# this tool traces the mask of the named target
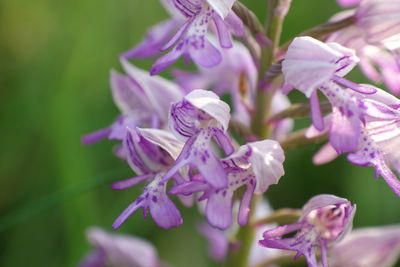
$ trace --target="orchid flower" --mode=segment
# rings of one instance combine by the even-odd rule
[[[222,59],[220,51],[207,39],[207,33],[210,26],[215,26],[221,48],[232,48],[232,43],[229,26],[235,34],[242,35],[244,31],[243,26],[240,20],[231,10],[234,0],[170,0],[170,6],[173,6],[184,18],[184,22],[175,34],[161,49],[162,51],[171,50],[156,60],[150,71],[152,75],[158,74],[178,59],[182,54],[187,58],[189,57],[199,65],[203,67],[212,67],[218,65]]]
[[[353,205],[346,199],[340,198],[333,195],[317,195],[309,200],[303,208],[302,216],[297,223],[280,226],[266,231],[263,235],[264,239],[259,241],[259,245],[269,248],[273,248],[287,250],[292,250],[297,252],[295,259],[303,255],[306,259],[309,267],[318,267],[315,250],[318,246],[321,254],[322,266],[327,267],[327,250],[329,246],[342,239],[345,234],[351,229],[353,217],[355,212],[355,205]],[[284,236],[291,233],[296,233],[294,237],[289,237],[285,238]]]
[[[271,140],[265,140],[263,141],[255,142],[242,146],[233,154],[222,160],[223,166],[223,170],[226,174],[228,179],[228,184],[226,188],[219,189],[214,187],[205,179],[200,175],[194,177],[191,181],[178,185],[171,189],[171,193],[176,194],[192,194],[198,192],[203,193],[198,201],[207,200],[206,209],[206,216],[208,221],[211,225],[220,229],[228,229],[232,224],[233,196],[236,190],[242,187],[247,187],[242,197],[237,219],[240,226],[247,225],[251,201],[253,194],[261,195],[266,192],[270,185],[277,184],[284,173],[283,166],[284,156],[283,151],[278,142]]]
[[[161,77],[151,77],[147,72],[139,69],[122,58],[121,62],[124,69],[127,74],[126,76],[120,74],[112,70],[110,80],[113,99],[122,114],[114,121],[112,125],[108,127],[87,135],[82,138],[83,144],[91,144],[97,142],[103,138],[107,138],[111,140],[123,140],[126,136],[128,126],[133,129],[136,127],[142,127],[165,128],[168,117],[168,112],[170,103],[176,101],[181,98],[183,94],[179,86]]]
[[[119,234],[110,234],[97,227],[91,227],[86,232],[87,240],[96,248],[91,252],[80,262],[79,267],[91,267],[114,266],[129,267],[127,266],[144,267],[156,267],[160,266],[160,261],[154,246],[148,242],[140,238]]]
[[[117,229],[125,222],[128,217],[141,207],[145,218],[148,210],[154,220],[160,227],[165,228],[176,227],[182,224],[182,218],[179,211],[175,205],[166,194],[166,189],[167,183],[161,179],[167,170],[173,163],[182,148],[182,143],[177,140],[168,132],[155,129],[132,129],[127,128],[127,136],[124,140],[123,145],[128,163],[138,176],[121,181],[112,183],[112,188],[118,190],[123,190],[135,186],[141,182],[148,181],[147,186],[143,188],[143,193],[131,204],[127,207],[115,221],[113,225],[113,229]]]

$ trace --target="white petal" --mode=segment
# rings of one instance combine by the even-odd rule
[[[185,96],[185,99],[197,108],[203,111],[212,117],[222,126],[224,131],[228,130],[228,126],[230,118],[230,109],[229,105],[224,102],[214,93],[210,91],[202,90],[195,90]]]

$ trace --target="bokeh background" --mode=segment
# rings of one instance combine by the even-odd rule
[[[111,225],[118,214],[140,193],[140,188],[120,192],[109,190],[109,182],[133,176],[130,167],[111,154],[113,143],[104,141],[87,148],[80,143],[80,136],[107,125],[119,114],[111,99],[108,80],[110,68],[120,70],[118,55],[140,41],[148,27],[168,17],[157,0],[71,0],[67,1],[51,0],[1,0],[0,5],[0,127],[0,266],[75,266],[90,249],[84,235],[85,229],[95,224],[111,231]],[[342,157],[332,163],[317,167],[312,165],[311,158],[319,146],[311,146],[292,150],[286,154],[286,174],[278,185],[272,187],[266,194],[274,208],[287,207],[299,208],[313,195],[321,193],[331,193],[347,198],[357,204],[355,227],[400,223],[399,200],[382,179],[374,180],[372,169],[352,166]],[[201,220],[195,209],[183,209],[184,225],[178,229],[165,231],[156,227],[151,219],[143,220],[140,213],[134,214],[119,231],[144,237],[154,242],[164,260],[179,266],[219,266],[208,259],[206,244],[195,229],[195,224]],[[314,25],[322,23],[340,9],[334,0],[295,0],[286,21],[283,36],[284,40]],[[243,1],[263,19],[265,11],[265,1]],[[351,75],[356,81],[365,82],[357,70]],[[140,67],[149,68],[151,61],[141,62],[135,61]],[[302,120],[296,125],[300,127],[309,124],[309,120]]]

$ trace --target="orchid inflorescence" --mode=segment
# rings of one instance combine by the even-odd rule
[[[104,138],[120,141],[114,150],[115,154],[130,165],[135,174],[132,178],[114,182],[111,187],[116,190],[124,190],[144,183],[142,193],[121,213],[112,226],[116,230],[139,208],[146,218],[148,210],[156,225],[165,229],[181,226],[183,218],[176,204],[177,200],[187,207],[198,204],[206,220],[197,229],[209,240],[211,256],[232,266],[277,266],[282,258],[303,256],[309,266],[390,266],[400,254],[400,226],[381,227],[351,231],[356,208],[349,200],[329,194],[314,195],[300,210],[288,209],[273,211],[263,197],[271,185],[277,184],[284,175],[284,149],[321,140],[328,141],[313,158],[314,164],[324,164],[344,153],[351,164],[374,167],[377,178],[381,176],[396,195],[400,197],[400,182],[395,173],[400,173],[400,100],[391,94],[400,94],[400,4],[395,0],[337,0],[341,7],[355,7],[335,15],[325,24],[311,29],[279,47],[279,37],[284,18],[289,11],[291,0],[268,0],[269,23],[263,26],[251,10],[236,0],[160,0],[171,18],[151,28],[142,42],[119,56],[125,75],[112,70],[110,80],[113,99],[122,113],[111,125],[83,137],[84,144],[92,144]],[[105,262],[120,266],[157,266],[161,264],[154,247],[142,240],[109,234],[99,229],[91,229],[88,236],[97,249],[82,262],[82,266],[99,266]],[[313,123],[306,130],[293,133],[293,120],[302,110],[290,102],[286,94],[296,89],[310,99],[306,109]],[[157,76],[181,57],[188,63],[191,59],[197,67],[197,71],[171,70],[173,81]],[[373,83],[383,82],[391,93],[369,84],[360,84],[344,77],[357,65]],[[149,72],[130,64],[129,59],[145,59],[158,56]],[[252,247],[242,245],[246,236],[255,236]],[[323,108],[320,98],[328,102],[328,109]],[[374,248],[366,247],[365,242],[375,243]],[[147,254],[148,260],[139,259]]]

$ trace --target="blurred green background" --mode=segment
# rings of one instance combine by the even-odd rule
[[[108,125],[118,113],[111,99],[108,81],[110,68],[120,69],[118,55],[140,41],[148,27],[168,17],[157,0],[71,0],[67,1],[41,0],[1,0],[0,5],[0,86],[0,118],[1,122],[0,157],[0,266],[74,266],[90,248],[83,233],[88,226],[97,225],[111,231],[111,225],[118,214],[140,193],[140,188],[123,192],[111,191],[108,186],[109,182],[133,176],[130,168],[111,154],[113,143],[104,141],[89,147],[81,146],[80,137],[84,134]],[[331,193],[347,198],[357,204],[355,227],[399,223],[400,212],[398,199],[382,179],[373,180],[373,169],[351,166],[343,157],[328,165],[316,167],[312,165],[311,158],[319,146],[312,146],[290,151],[286,156],[286,173],[278,186],[272,186],[267,195],[274,207],[301,207],[311,196],[321,193]],[[218,266],[208,259],[205,242],[196,231],[194,225],[201,219],[195,209],[183,209],[184,227],[166,231],[158,229],[150,219],[143,220],[140,213],[134,214],[119,231],[145,237],[155,243],[163,260],[179,266]],[[283,39],[323,22],[340,9],[334,0],[294,0],[292,8],[286,20]],[[260,16],[264,17],[265,1],[243,1]],[[134,63],[147,68],[152,61]],[[356,72],[353,78],[362,82],[362,77]],[[301,121],[300,125],[306,125],[309,121]]]

